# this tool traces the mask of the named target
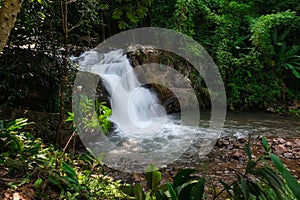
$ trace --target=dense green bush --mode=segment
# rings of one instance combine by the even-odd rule
[[[5,186],[14,190],[28,183],[33,184],[35,191],[36,198],[50,199],[49,188],[52,192],[57,193],[56,199],[122,199],[125,197],[119,189],[120,185],[119,181],[114,181],[110,178],[102,175],[103,165],[89,153],[85,153],[71,154],[57,149],[53,146],[47,146],[39,139],[35,138],[31,133],[23,131],[24,126],[28,125],[27,119],[18,119],[9,121],[1,121],[0,140],[0,168],[8,168],[10,174],[6,175],[15,177],[17,173],[20,179]],[[7,189],[1,185],[0,189]]]
[[[0,56],[0,63],[3,67],[0,73],[0,77],[4,80],[0,85],[1,94],[0,99],[1,105],[29,107],[36,105],[35,110],[59,111],[60,105],[67,100],[63,98],[63,94],[70,94],[73,70],[66,58],[71,55],[78,55],[87,48],[92,48],[107,38],[126,29],[149,26],[156,26],[174,29],[190,36],[203,45],[218,65],[225,84],[228,99],[228,103],[231,108],[268,107],[276,107],[281,104],[287,104],[299,98],[300,81],[299,74],[299,40],[299,19],[300,9],[299,2],[295,0],[283,1],[277,1],[253,0],[249,1],[225,0],[174,0],[168,1],[162,0],[132,1],[122,0],[105,2],[93,0],[83,1],[85,0],[72,1],[67,4],[67,10],[61,5],[61,1],[30,1],[26,0],[5,49]],[[193,78],[193,85],[197,85],[196,91],[206,86],[200,78]],[[199,99],[205,98],[203,92],[198,91]],[[66,21],[62,21],[62,14],[67,11]],[[42,95],[34,92],[43,90]],[[45,97],[45,99],[39,99],[34,96]],[[29,86],[32,81],[34,88]],[[30,104],[31,99],[35,102]]]
[[[157,1],[158,3],[152,10],[151,19],[155,25],[171,28],[182,32],[192,37],[203,45],[213,58],[218,66],[224,81],[227,94],[228,105],[233,109],[237,108],[244,109],[252,107],[258,107],[265,108],[287,103],[293,99],[298,98],[296,94],[292,97],[286,93],[290,89],[295,89],[293,93],[299,93],[299,56],[299,21],[299,5],[294,1],[262,1],[264,0],[246,1],[208,0],[187,1],[189,0],[175,0],[168,3],[161,1]],[[278,37],[282,38],[282,34],[287,28],[289,33],[284,41],[274,42],[275,33],[278,29]],[[267,4],[269,9],[262,9],[259,7],[266,7]],[[200,80],[195,78],[193,81]],[[200,85],[195,82],[194,85]]]

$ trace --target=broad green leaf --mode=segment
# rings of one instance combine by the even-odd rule
[[[14,135],[11,135],[9,138],[9,140],[6,144],[6,146],[11,145],[13,146],[13,149],[17,149],[19,152],[23,151],[24,147],[24,144],[22,140],[20,140],[20,138]]]
[[[162,179],[161,172],[158,171],[158,168],[151,164],[151,165],[148,166],[146,174],[147,188],[151,190],[156,190],[159,186]]]
[[[34,187],[38,189],[39,187],[40,189],[40,186],[43,181],[43,179],[42,178],[38,178],[34,183]]]
[[[240,184],[241,190],[245,199],[249,199],[249,187],[248,187],[246,179],[243,177],[241,177],[240,180]]]
[[[191,174],[196,172],[198,170],[192,169],[184,169],[180,171],[179,171],[174,178],[173,184],[174,188],[179,187],[177,186],[181,185],[189,180],[191,180],[193,177],[190,176]]]
[[[172,200],[178,200],[178,196],[171,183],[167,183],[168,191],[170,195],[171,199]]]
[[[252,160],[248,160],[246,168],[246,173],[250,173],[255,167],[256,166],[256,162]]]
[[[76,177],[64,176],[62,178],[67,181],[68,185],[67,183],[68,186],[71,184],[79,185],[79,183]]]
[[[259,197],[263,195],[267,200],[268,195],[267,197],[267,195],[261,188],[258,184],[257,182],[253,182],[248,180],[248,182],[249,192],[256,197]]]
[[[134,198],[135,196],[136,200],[145,200],[145,194],[143,190],[142,191],[142,187],[140,183],[136,183],[133,188]]]
[[[199,182],[200,178],[199,176],[199,180],[190,180],[175,188],[178,195],[178,199],[181,200],[185,200],[190,194],[193,187]]]
[[[250,146],[250,140],[249,142],[245,144],[245,151],[247,155],[249,160],[252,160],[252,152]]]
[[[296,179],[295,179],[285,167],[279,157],[274,154],[270,153],[270,158],[271,156],[272,161],[279,172],[281,172],[282,175],[284,179],[285,179],[288,186],[297,199],[300,200],[300,186]]]
[[[264,148],[267,153],[270,151],[270,147],[267,140],[263,135],[262,137],[262,143]]]
[[[120,188],[121,191],[126,194],[132,197],[134,196],[133,189],[133,187],[129,185],[122,185]]]
[[[135,14],[129,11],[129,12],[126,13],[126,15],[131,22],[135,24],[139,23],[138,22],[138,19]]]
[[[297,199],[300,200],[300,185],[295,178],[291,175],[289,171],[285,168],[283,172],[282,171],[282,175],[285,179],[288,186]]]
[[[156,191],[155,194],[156,200],[169,200],[169,199],[165,193],[163,191],[159,190],[160,191]]]
[[[54,175],[50,174],[48,176],[48,180],[53,184],[57,186],[60,186],[60,182],[58,180]]]
[[[285,167],[284,166],[282,162],[279,157],[272,153],[269,154],[271,159],[272,159],[272,161],[276,168],[280,173],[282,173]]]
[[[205,184],[205,179],[201,179],[195,186],[194,185],[189,196],[189,199],[192,200],[202,200],[204,192]]]
[[[18,118],[20,119],[16,119],[8,123],[5,127],[6,130],[8,131],[12,131],[18,129],[20,129],[27,125],[32,124],[32,121],[31,123],[27,123],[28,119],[22,118]]]
[[[76,177],[76,172],[73,167],[72,167],[66,163],[67,162],[62,161],[62,168],[65,173],[70,177]]]

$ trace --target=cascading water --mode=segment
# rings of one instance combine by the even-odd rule
[[[173,116],[167,115],[164,109],[160,104],[155,94],[145,87],[139,82],[129,61],[122,50],[115,50],[103,54],[96,51],[98,50],[91,50],[86,52],[76,59],[81,68],[81,71],[90,72],[100,76],[105,87],[108,92],[111,105],[112,113],[111,120],[116,126],[115,130],[105,138],[96,140],[92,138],[86,145],[89,149],[93,148],[93,154],[105,154],[107,159],[105,161],[109,166],[123,170],[131,170],[143,171],[150,162],[160,167],[171,162],[176,159],[190,146],[194,139],[195,134],[202,133],[197,127],[193,126],[181,125],[181,121]],[[165,160],[161,160],[161,154],[165,155]]]
[[[127,57],[123,54],[122,50],[116,50],[105,54],[102,54],[103,58],[99,60],[99,53],[91,51],[85,53],[80,57],[84,58],[78,64],[83,67],[82,70],[90,71],[97,74],[101,77],[108,92],[110,101],[112,108],[112,114],[111,119],[117,126],[117,128],[123,132],[123,134],[138,138],[140,137],[144,138],[151,135],[151,133],[155,133],[154,127],[160,127],[154,125],[159,121],[159,125],[166,118],[166,114],[161,106],[159,106],[158,100],[155,94],[146,88],[143,87],[136,77]],[[88,63],[94,63],[92,65]]]

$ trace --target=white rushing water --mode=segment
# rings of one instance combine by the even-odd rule
[[[123,54],[122,50],[117,50],[104,54],[101,55],[94,51],[89,51],[83,54],[79,63],[83,70],[98,74],[102,78],[104,85],[108,92],[110,101],[112,108],[112,113],[111,120],[116,124],[118,129],[124,134],[138,139],[147,137],[152,135],[159,131],[163,123],[167,118],[165,111],[159,103],[155,94],[141,85],[141,84],[137,79],[127,57]],[[100,60],[99,56],[103,57]]]
[[[91,50],[86,52],[76,59],[81,68],[80,70],[100,75],[105,87],[108,92],[112,111],[111,121],[115,124],[115,130],[108,136],[108,140],[92,140],[88,145],[90,149],[93,148],[94,154],[98,155],[102,153],[106,153],[106,158],[105,162],[110,166],[124,170],[130,170],[143,171],[145,166],[150,163],[154,163],[158,166],[163,166],[178,158],[192,143],[196,133],[198,138],[206,138],[207,131],[199,131],[199,127],[182,125],[180,117],[175,117],[171,115],[167,115],[164,108],[160,104],[155,94],[145,87],[139,82],[127,57],[122,50],[116,50],[103,54],[100,53],[95,50]]]

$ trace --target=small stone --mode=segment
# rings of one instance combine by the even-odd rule
[[[233,146],[234,148],[241,149],[241,146],[243,146],[239,143],[234,143]]]
[[[300,139],[296,139],[294,143],[294,147],[300,148]]]
[[[292,152],[299,152],[300,154],[300,148],[294,148],[293,147]]]
[[[223,141],[219,139],[216,144],[217,148],[218,146],[219,148],[223,146]]]
[[[288,141],[288,142],[285,143],[285,146],[288,147],[292,147],[293,145],[293,143]]]
[[[243,158],[239,158],[239,161],[243,162],[246,161],[246,158],[242,157]]]
[[[278,143],[280,144],[284,144],[285,142],[286,141],[282,138],[278,138]]]
[[[286,158],[293,158],[293,154],[291,153],[285,153],[282,155]]]
[[[230,157],[236,160],[241,160],[239,159],[243,157],[243,156],[242,152],[237,150],[235,151],[233,151],[230,155]]]
[[[274,146],[275,151],[278,155],[282,155],[282,154],[287,152],[287,150],[285,146],[281,144],[277,145]]]
[[[230,150],[234,149],[234,146],[233,145],[229,145],[228,144],[227,149]]]
[[[300,152],[295,152],[294,155],[295,158],[298,159],[300,158]],[[299,164],[299,166],[300,166],[300,165]]]
[[[225,140],[224,139],[223,144],[227,146],[228,144],[229,146],[229,141],[227,140]]]

